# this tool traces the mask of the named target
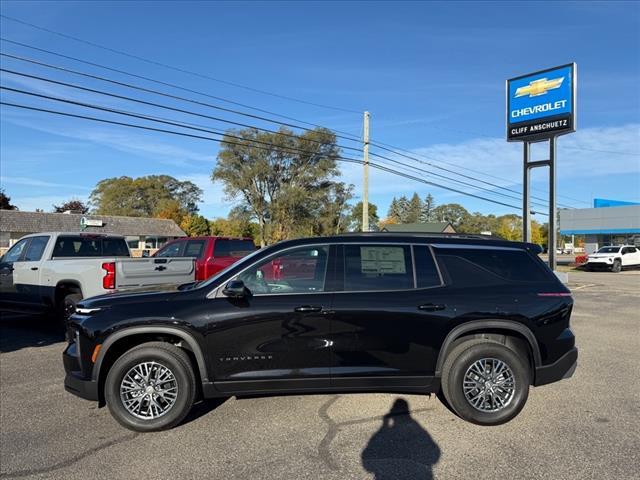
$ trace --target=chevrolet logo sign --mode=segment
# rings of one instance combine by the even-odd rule
[[[514,98],[521,97],[527,95],[530,97],[540,96],[546,94],[550,90],[559,88],[562,84],[565,77],[555,78],[557,79],[548,80],[547,78],[543,78],[529,82],[529,85],[518,88],[515,93]]]

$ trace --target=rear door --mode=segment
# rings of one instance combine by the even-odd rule
[[[456,310],[449,305],[446,289],[443,285],[429,246],[386,244],[345,244],[338,259],[338,276],[343,278],[342,291],[336,292],[333,303],[332,339],[333,343],[332,385],[349,388],[365,388],[375,386],[425,387],[429,385],[434,371],[438,348],[436,332],[444,327]]]

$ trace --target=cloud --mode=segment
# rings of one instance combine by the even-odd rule
[[[2,176],[0,179],[0,184],[11,184],[35,187],[60,188],[69,188],[73,189],[86,191],[90,189],[85,186],[78,185],[72,184],[67,184],[51,182],[40,180],[35,178],[25,177],[20,177]]]

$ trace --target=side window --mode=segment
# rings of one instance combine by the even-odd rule
[[[24,260],[27,261],[37,261],[41,260],[44,250],[47,244],[50,237],[46,236],[39,237],[32,237],[31,241],[27,249]]]
[[[416,274],[417,288],[426,288],[441,285],[441,280],[433,257],[430,249],[426,246],[414,246],[413,249]]]
[[[188,257],[200,258],[202,257],[205,245],[205,240],[192,240],[187,242],[183,256]]]
[[[313,246],[290,250],[285,253],[264,260],[238,275],[238,279],[243,281],[245,285],[254,295],[282,293],[311,293],[324,291],[329,249],[329,246]]]
[[[344,286],[344,291],[391,290],[414,289],[414,283],[410,247],[403,245],[344,245],[344,267],[345,271]]]
[[[638,250],[634,247],[630,247],[628,248],[629,252],[627,253],[636,253],[637,251]]]
[[[525,282],[533,282],[548,281],[550,277],[542,265],[538,265],[525,251],[513,250],[499,250],[464,248],[437,248],[436,255],[442,262],[455,286],[486,286],[503,284],[510,281]]]
[[[214,257],[243,257],[253,252],[256,248],[252,240],[240,240],[216,239],[214,246]]]
[[[29,239],[23,239],[18,242],[4,255],[3,262],[10,262],[8,263],[19,261],[29,241]]]
[[[125,239],[120,238],[104,239],[103,242],[103,256],[129,257],[129,252]]]
[[[156,253],[155,257],[177,257],[181,256],[182,247],[186,243],[183,241],[179,241],[166,246],[162,249]]]

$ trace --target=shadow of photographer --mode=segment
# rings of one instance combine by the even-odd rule
[[[391,409],[383,418],[382,425],[369,441],[361,456],[363,467],[369,472],[373,473],[376,480],[399,480],[403,479],[420,480],[428,480],[433,478],[432,468],[438,461],[441,454],[440,449],[428,432],[424,429],[411,417],[407,401],[399,397],[394,403]]]

